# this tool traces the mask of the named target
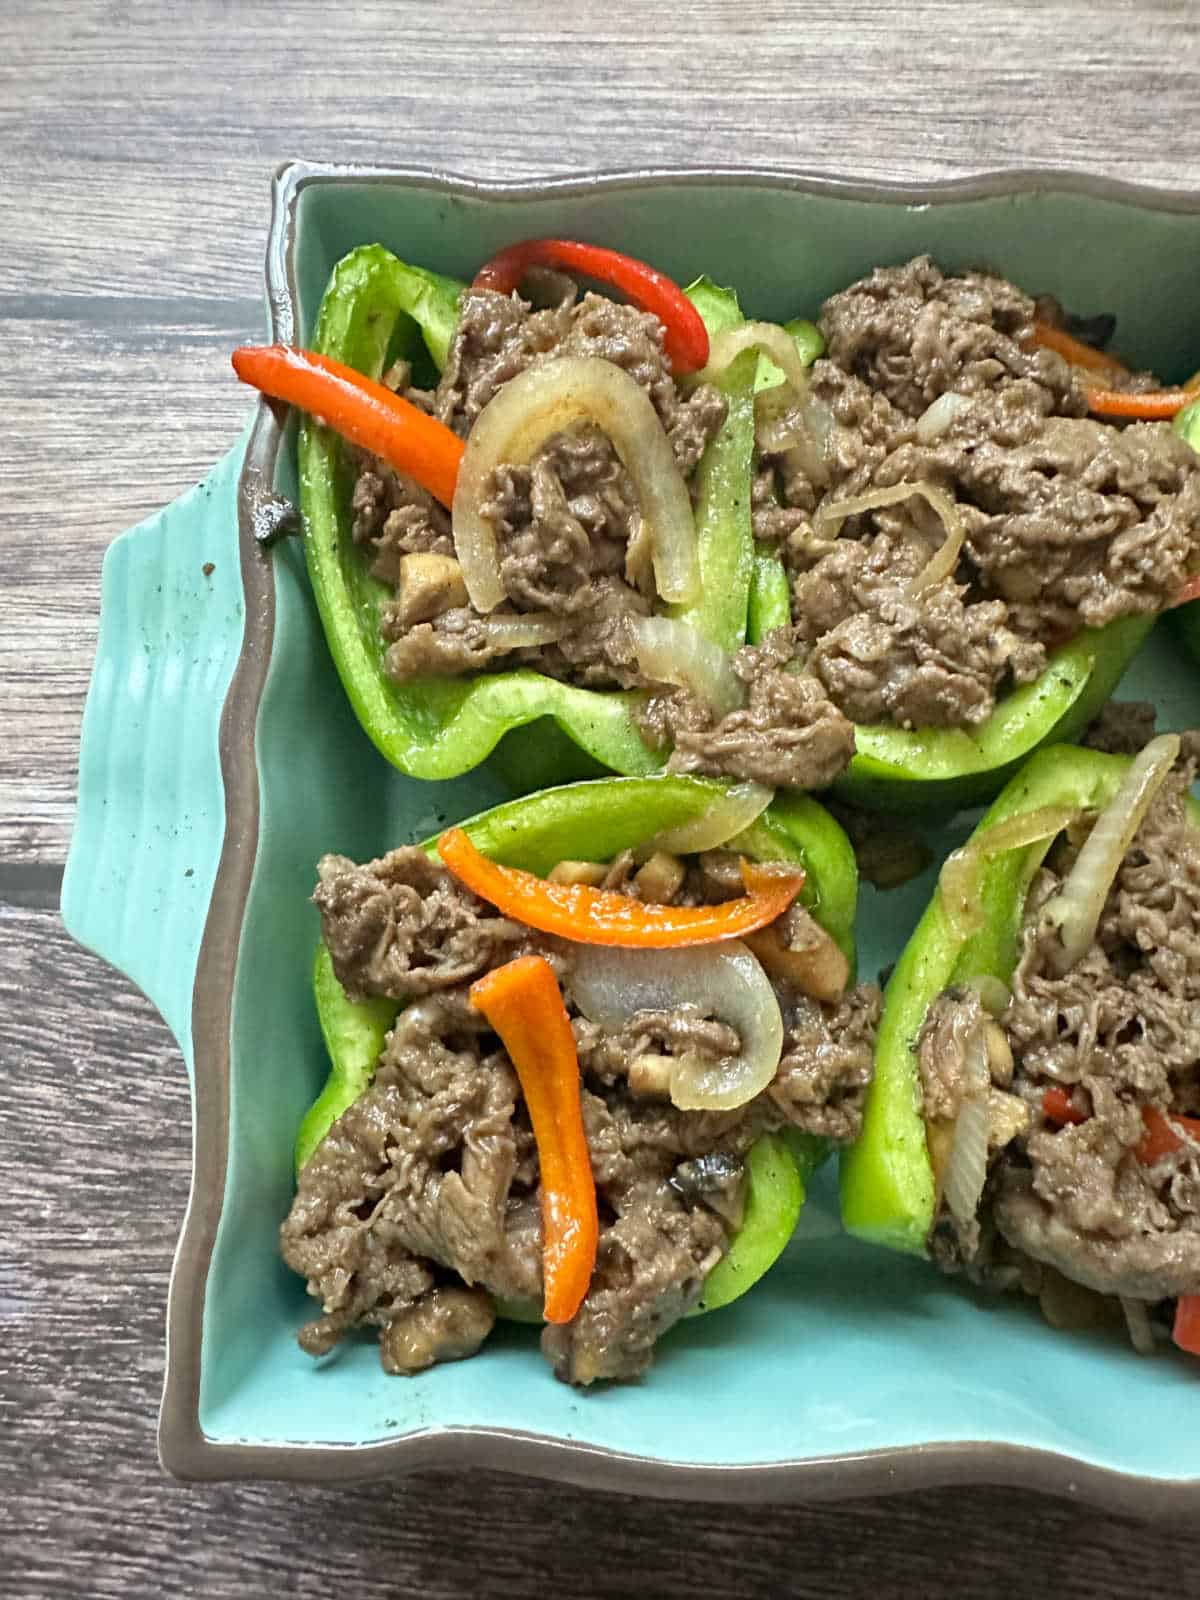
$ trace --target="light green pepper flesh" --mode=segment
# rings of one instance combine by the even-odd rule
[[[359,1003],[348,997],[335,975],[327,949],[319,945],[313,967],[313,989],[317,1015],[331,1065],[331,1069],[324,1088],[303,1119],[295,1142],[294,1163],[297,1176],[336,1120],[346,1111],[369,1085],[387,1035],[399,1010],[399,1002],[386,998],[373,998]]]
[[[915,1044],[930,1006],[947,987],[986,974],[1010,983],[1016,965],[1027,890],[1052,840],[998,854],[982,864],[977,885],[983,924],[980,933],[964,939],[952,929],[936,892],[889,979],[877,1040],[874,1077],[867,1096],[862,1137],[840,1160],[842,1219],[848,1233],[908,1253],[924,1253],[934,1216],[935,1194],[922,1110]],[[999,795],[972,835],[973,840],[1006,818],[1054,804],[1099,809],[1111,799],[1129,765],[1128,759],[1063,745],[1041,750]]]
[[[790,586],[783,561],[766,546],[756,543],[747,622],[747,642],[757,646],[768,632],[791,622]],[[783,325],[789,333],[805,366],[810,366],[824,352],[824,340],[816,325],[803,319],[795,319]],[[760,363],[755,392],[773,387],[784,380],[784,373],[764,356]]]
[[[703,815],[726,786],[711,780],[682,777],[614,778],[569,786],[511,801],[463,824],[476,846],[490,858],[543,876],[562,858],[604,860]],[[705,1309],[728,1302],[765,1272],[793,1233],[809,1178],[827,1151],[823,1141],[780,1135],[760,1139],[748,1156],[749,1186],[745,1222],[713,1279],[706,1280]],[[808,796],[790,796],[778,802],[733,844],[756,859],[800,861],[807,872],[802,900],[852,959],[857,880],[853,851],[839,825]],[[314,994],[332,1069],[324,1089],[303,1121],[295,1149],[298,1172],[336,1119],[368,1085],[400,1003],[386,1000],[354,1003],[344,994],[322,946],[314,970]],[[436,852],[436,838],[424,844],[430,855]]]
[[[1195,656],[1200,659],[1200,601],[1194,601],[1171,612],[1172,624],[1182,636]],[[1172,424],[1175,431],[1189,443],[1194,450],[1200,453],[1200,400],[1196,400],[1177,414]]]

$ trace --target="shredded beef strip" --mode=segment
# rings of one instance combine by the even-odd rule
[[[541,1231],[536,1148],[512,1064],[468,998],[470,983],[484,971],[535,948],[553,962],[570,1003],[571,949],[500,917],[415,846],[359,866],[334,855],[321,861],[315,899],[336,973],[351,996],[385,995],[408,1000],[387,1040],[371,1085],[337,1121],[300,1175],[297,1195],[281,1233],[284,1258],[307,1282],[323,1311],[299,1336],[314,1356],[329,1352],[355,1325],[378,1327],[383,1365],[403,1374],[475,1353],[490,1332],[497,1298],[537,1303],[541,1294]],[[596,1268],[588,1294],[571,1325],[545,1328],[541,1349],[559,1377],[575,1384],[636,1377],[650,1365],[657,1340],[697,1303],[706,1278],[741,1224],[747,1150],[764,1132],[789,1126],[841,1142],[857,1136],[871,1071],[880,992],[865,984],[828,1006],[777,982],[786,1035],[779,1071],[766,1093],[736,1112],[681,1112],[669,1103],[663,1086],[638,1078],[637,1065],[695,1051],[715,1062],[741,1047],[736,1032],[685,998],[671,1012],[642,1012],[620,1031],[606,1032],[574,1013],[585,1125],[600,1204],[601,1232]],[[673,898],[679,903],[717,902],[743,892],[738,856],[711,850],[689,862]],[[606,886],[640,894],[637,864],[627,851],[608,870]],[[800,944],[812,933],[808,916],[798,912],[790,933]]]

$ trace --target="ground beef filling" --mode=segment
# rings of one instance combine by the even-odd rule
[[[1033,319],[1063,320],[1054,303],[1037,303],[999,278],[978,271],[948,276],[924,256],[899,267],[879,269],[825,303],[820,320],[827,356],[814,365],[808,415],[822,421],[810,447],[761,453],[752,509],[756,536],[780,553],[792,583],[795,666],[818,678],[833,705],[855,722],[971,728],[989,717],[998,697],[1041,674],[1048,651],[1080,630],[1162,610],[1200,563],[1200,461],[1167,424],[1113,425],[1089,418],[1078,376],[1057,354],[1033,346]],[[920,499],[848,519],[836,540],[817,535],[813,520],[819,508],[879,488],[919,481],[950,493],[966,524],[968,539],[956,574],[913,598],[907,587],[945,535]],[[922,442],[916,424],[931,404],[950,394],[959,399],[937,435]],[[1145,388],[1153,379],[1134,373],[1125,386]]]
[[[693,696],[650,683],[638,665],[627,625],[654,608],[653,578],[631,482],[608,440],[589,426],[549,441],[531,464],[500,467],[486,510],[496,530],[506,601],[487,618],[470,608],[454,559],[447,514],[414,485],[365,459],[354,492],[355,537],[369,550],[373,572],[396,590],[380,616],[388,671],[396,680],[526,665],[585,688],[651,690],[640,716],[644,737],[673,756],[672,769],[812,789],[831,784],[854,755],[854,724],[973,729],[988,719],[1002,696],[1042,675],[1050,651],[1081,630],[1163,610],[1200,564],[1200,460],[1167,423],[1116,425],[1089,418],[1079,376],[1058,354],[1033,344],[1034,319],[1064,322],[1062,310],[982,271],[948,275],[926,257],[877,270],[826,302],[819,319],[827,353],[812,369],[803,443],[774,449],[764,420],[750,508],[755,539],[781,556],[791,587],[792,619],[763,654],[738,656],[745,704],[721,719]],[[470,290],[437,392],[414,397],[463,436],[501,385],[533,365],[561,355],[595,355],[619,364],[650,396],[686,478],[721,425],[726,407],[713,387],[682,391],[672,379],[655,318],[558,283],[558,301],[538,311],[516,297]],[[817,513],[855,496],[918,481],[941,488],[956,502],[968,536],[955,573],[915,592],[913,582],[947,532],[921,497],[847,518],[834,538]],[[929,406],[951,397],[955,407],[932,437],[917,428]],[[513,638],[514,621],[537,621],[539,642]],[[1125,387],[1146,387],[1150,375],[1129,374]]]
[[[1187,761],[1159,793],[1121,866],[1090,952],[1065,976],[1054,975],[1039,909],[1059,888],[1072,859],[1068,845],[1060,845],[1031,887],[1011,1001],[999,1020],[1010,1054],[1006,1090],[1024,1108],[1007,1139],[997,1139],[978,1223],[966,1229],[940,1209],[932,1244],[941,1264],[1003,1287],[1018,1285],[1048,1300],[1055,1317],[1063,1316],[1063,1282],[1073,1286],[1070,1304],[1103,1318],[1088,1296],[1143,1302],[1165,1315],[1170,1299],[1200,1290],[1200,1145],[1186,1137],[1179,1151],[1147,1166],[1135,1153],[1145,1133],[1143,1109],[1191,1116],[1200,1105],[1200,836],[1185,816],[1184,799],[1195,768]],[[979,998],[968,991],[948,991],[932,1010],[919,1044],[921,1080],[933,1151],[937,1124],[955,1116],[961,1094],[962,1039],[980,1019]],[[1087,1108],[1086,1121],[1062,1126],[1044,1113],[1043,1098],[1048,1088],[1063,1088]],[[1114,714],[1107,723],[1120,733],[1123,718]]]
[[[496,1300],[537,1303],[541,1294],[541,1230],[536,1146],[511,1062],[467,996],[474,977],[524,951],[537,949],[554,963],[567,996],[580,1059],[584,1118],[600,1207],[601,1229],[596,1271],[580,1311],[570,1325],[545,1329],[541,1349],[559,1377],[576,1384],[635,1377],[649,1367],[658,1338],[690,1310],[741,1223],[747,1151],[763,1133],[788,1126],[843,1142],[858,1135],[881,997],[874,986],[862,985],[827,1005],[776,982],[786,1036],[778,1075],[762,1096],[736,1112],[680,1112],[655,1085],[653,1067],[688,1049],[718,1058],[739,1047],[736,1033],[692,1003],[666,1013],[642,1013],[616,1034],[598,1029],[570,1007],[570,949],[499,917],[415,847],[364,865],[325,857],[315,898],[335,972],[350,994],[411,997],[389,1036],[371,1085],[333,1127],[305,1167],[281,1235],[284,1258],[307,1282],[323,1313],[300,1333],[301,1345],[314,1356],[328,1352],[356,1325],[377,1327],[386,1370],[406,1373],[475,1353],[493,1326]],[[669,896],[682,904],[721,900],[742,891],[736,858],[716,850],[693,860]],[[663,898],[663,876],[648,877],[627,853],[612,863],[605,882],[625,893]],[[802,944],[811,919],[797,911],[793,933]]]
[[[498,467],[484,509],[496,532],[505,602],[486,618],[472,610],[456,569],[448,515],[418,487],[369,458],[363,460],[353,494],[354,536],[370,553],[372,572],[396,591],[381,613],[387,672],[398,681],[524,664],[584,687],[607,689],[645,686],[627,633],[627,619],[649,614],[653,597],[652,573],[633,484],[609,440],[592,426],[551,438],[529,463]],[[517,298],[485,290],[469,290],[436,394],[416,396],[419,403],[464,437],[500,387],[531,367],[564,355],[601,358],[620,366],[650,397],[686,480],[725,420],[725,401],[717,389],[703,384],[685,394],[677,387],[664,354],[662,326],[654,317],[589,293],[576,302],[572,283],[557,279],[558,302],[540,310]],[[532,616],[559,636],[551,642],[513,644],[513,620]],[[394,375],[403,387],[407,372]]]

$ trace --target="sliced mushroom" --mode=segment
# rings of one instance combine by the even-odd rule
[[[849,964],[844,954],[829,934],[803,909],[794,906],[777,922],[744,939],[770,977],[782,982],[788,982],[815,999],[832,1003],[841,999],[849,979]]]
[[[671,853],[659,850],[653,853],[634,875],[633,884],[642,901],[667,904],[671,902],[683,884],[685,869],[681,860]]]
[[[628,1083],[631,1094],[637,1098],[669,1100],[671,1079],[674,1062],[670,1056],[647,1053],[636,1058],[631,1062],[628,1072]]]
[[[396,617],[406,627],[429,621],[450,610],[467,604],[467,592],[459,562],[452,557],[430,553],[415,553],[400,557],[396,605]]]
[[[558,884],[571,886],[580,885],[596,887],[604,882],[608,869],[605,864],[571,859],[564,859],[556,864],[548,874],[548,881]]]

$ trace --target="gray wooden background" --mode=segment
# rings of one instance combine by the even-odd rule
[[[433,1476],[345,1491],[268,1485],[181,1489],[160,1476],[154,1446],[167,1276],[189,1182],[189,1112],[182,1065],[164,1027],[143,998],[66,938],[56,908],[72,813],[79,720],[95,641],[100,557],[112,537],[192,484],[234,439],[248,402],[228,375],[227,349],[260,331],[260,267],[271,170],[285,157],[436,164],[479,176],[514,177],[620,165],[757,161],[885,177],[927,178],[1034,163],[1099,171],[1165,185],[1200,186],[1200,6],[1184,3],[765,3],[656,5],[620,0],[233,4],[233,0],[0,4],[0,1202],[0,1594],[85,1596],[456,1595],[867,1596],[1196,1594],[1195,1533],[1148,1530],[1018,1492],[954,1489],[832,1507],[757,1510],[650,1503],[481,1475]]]

